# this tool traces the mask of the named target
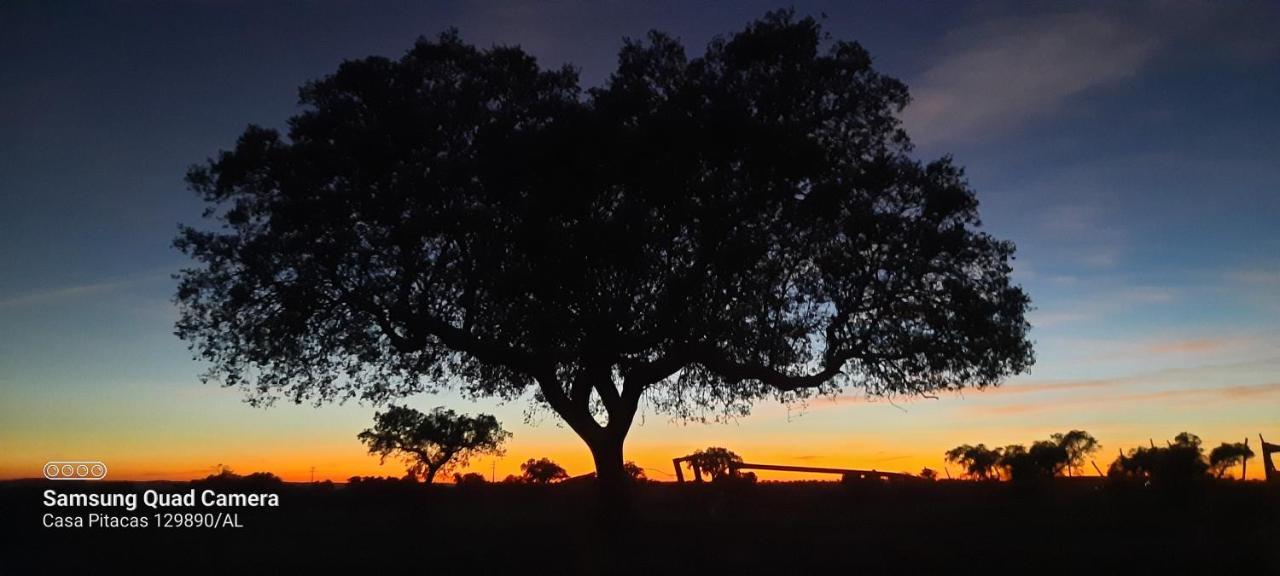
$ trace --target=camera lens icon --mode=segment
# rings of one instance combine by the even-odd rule
[[[107,473],[107,468],[104,463],[97,461],[53,461],[45,464],[43,468],[43,473],[46,479],[55,480],[101,480],[105,478]]]

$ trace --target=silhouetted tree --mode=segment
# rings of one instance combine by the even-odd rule
[[[1051,440],[1035,441],[1029,449],[1021,445],[1010,445],[1002,450],[999,460],[999,466],[1004,469],[1009,480],[1019,482],[1029,482],[1051,478],[1061,473],[1066,467],[1069,460],[1069,451],[1058,442]]]
[[[624,468],[629,478],[634,482],[646,482],[648,479],[642,467],[632,461],[626,461],[624,464]]]
[[[247,475],[236,474],[231,467],[219,463],[215,468],[217,472],[202,479],[193,481],[197,483],[218,484],[231,484],[262,487],[274,486],[280,484],[284,481],[272,472],[254,472]]]
[[[687,456],[690,460],[690,464],[695,466],[703,473],[708,474],[713,482],[730,478],[735,470],[730,465],[744,461],[739,455],[727,449],[719,447],[710,447],[704,450],[697,451]]]
[[[937,478],[937,472],[929,467],[923,467],[919,474],[920,478],[930,481],[935,481]]]
[[[240,486],[252,486],[256,489],[284,484],[284,480],[270,472],[252,472],[246,475],[239,475],[228,465],[219,465],[214,468],[219,471],[200,480],[192,480],[193,484],[235,485]]]
[[[454,473],[454,483],[461,486],[469,486],[486,484],[487,480],[483,474],[472,472],[462,474]]]
[[[1242,464],[1249,459],[1253,458],[1255,454],[1246,443],[1223,443],[1211,451],[1209,455],[1209,468],[1217,478],[1222,478],[1230,468]]]
[[[945,453],[945,460],[964,466],[967,474],[970,478],[986,480],[994,477],[994,473],[1002,455],[1000,449],[989,449],[983,444],[973,446],[965,444],[952,449]]]
[[[269,472],[253,472],[243,477],[244,481],[249,483],[266,485],[269,484],[278,484],[284,482],[281,478],[273,473]]]
[[[459,415],[452,411],[439,406],[426,415],[410,407],[392,405],[386,411],[375,414],[375,427],[361,432],[357,437],[367,445],[370,454],[378,454],[384,463],[387,456],[398,455],[405,461],[410,475],[422,476],[425,483],[432,483],[437,473],[447,472],[456,467],[466,466],[472,457],[483,454],[498,455],[503,454],[502,445],[511,435],[503,429],[495,417],[483,414],[475,416]]]
[[[408,475],[404,477],[384,476],[352,476],[347,480],[348,488],[355,490],[366,490],[372,492],[395,491],[403,491],[416,489],[418,482],[414,476]]]
[[[535,484],[550,484],[568,478],[567,472],[560,466],[548,458],[535,459],[531,458],[519,466],[522,472],[521,482]]]
[[[1091,435],[1087,432],[1082,430],[1072,430],[1066,433],[1056,433],[1051,435],[1051,439],[1066,451],[1067,458],[1066,469],[1069,475],[1073,475],[1076,470],[1080,470],[1088,457],[1102,448],[1101,444]]]
[[[220,463],[213,466],[215,472],[203,479],[206,481],[232,480],[240,478],[239,474],[235,473],[231,466]]]
[[[600,87],[583,91],[573,68],[545,70],[518,47],[474,48],[452,32],[418,43],[399,60],[376,57],[346,61],[333,74],[305,85],[287,133],[250,125],[231,150],[188,172],[187,183],[208,205],[209,228],[184,227],[174,244],[197,262],[179,275],[177,332],[209,367],[204,379],[244,388],[251,403],[321,401],[357,397],[378,403],[455,384],[472,396],[520,397],[528,388],[589,445],[605,495],[625,493],[623,444],[642,399],[654,410],[685,419],[742,415],[761,397],[794,400],[855,386],[873,395],[926,395],[944,390],[995,385],[1033,363],[1025,293],[1010,281],[1013,245],[982,232],[974,193],[951,158],[917,161],[897,116],[909,99],[905,85],[872,69],[869,53],[855,42],[825,41],[817,21],[776,11],[689,59],[679,41],[660,33],[623,44],[615,73]]]
[[[1183,431],[1176,436],[1174,442],[1165,447],[1138,447],[1119,457],[1109,466],[1108,477],[1144,479],[1166,487],[1175,487],[1184,486],[1204,478],[1209,466],[1204,457],[1200,437]]]

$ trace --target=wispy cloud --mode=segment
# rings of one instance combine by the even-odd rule
[[[1280,12],[1274,3],[1250,2],[1232,4],[1155,0],[1122,4],[1107,2],[1075,4],[1083,8],[988,21],[956,30],[939,45],[937,61],[911,82],[915,102],[904,111],[903,119],[914,139],[921,143],[983,139],[1017,130],[1028,122],[1057,113],[1073,98],[1089,91],[1116,85],[1137,75],[1158,56],[1181,51],[1184,57],[1221,59],[1227,61],[1266,61],[1280,52],[1280,42],[1273,25]]]
[[[116,281],[112,282],[103,282],[53,288],[0,299],[0,309],[18,308],[42,304],[72,298],[94,295],[111,291],[125,284],[125,282]]]
[[[1180,402],[1190,402],[1199,404],[1267,397],[1280,394],[1280,381],[1260,384],[1184,389],[1169,389],[1130,394],[1091,396],[1047,402],[1022,403],[995,405],[974,405],[965,411],[972,415],[997,416],[1069,410],[1100,406],[1107,407],[1124,408],[1128,405],[1137,404]]]
[[[1262,311],[1280,315],[1280,264],[1274,265],[1261,265],[1226,273],[1223,288],[1234,297],[1253,306]]]
[[[1127,285],[1123,283],[1100,281],[1092,285],[1082,286],[1071,294],[1068,307],[1055,306],[1031,312],[1028,319],[1034,327],[1045,328],[1112,317],[1142,307],[1164,305],[1177,302],[1180,297],[1180,290],[1171,287],[1146,285]]]
[[[1033,119],[1055,112],[1067,99],[1090,89],[1118,82],[1133,76],[1157,51],[1160,41],[1113,13],[1088,11],[1012,18],[958,30],[943,43],[944,56],[913,83],[914,101],[903,113],[908,132],[919,142],[982,138],[1012,130]]]
[[[1237,340],[1224,338],[1217,339],[1211,338],[1196,338],[1198,339],[1176,340],[1151,344],[1146,347],[1147,352],[1158,354],[1190,354],[1212,352],[1220,350],[1233,344]]]
[[[0,296],[0,310],[14,309],[42,305],[73,299],[105,294],[123,288],[151,281],[168,278],[172,271],[166,271],[147,272],[127,277],[75,285],[49,288],[12,296]]]

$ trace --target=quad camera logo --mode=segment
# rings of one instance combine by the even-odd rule
[[[101,480],[105,478],[107,473],[107,467],[103,462],[95,461],[52,461],[46,463],[43,468],[44,477],[50,480]]]

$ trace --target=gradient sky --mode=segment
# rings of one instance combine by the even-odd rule
[[[1118,450],[1192,430],[1210,444],[1280,434],[1280,40],[1280,5],[1264,2],[978,3],[795,2],[799,14],[822,15],[832,37],[857,40],[870,50],[880,70],[908,82],[915,101],[902,115],[922,159],[950,153],[967,169],[989,231],[1018,243],[1016,278],[1032,296],[1036,367],[997,390],[913,401],[866,400],[856,391],[800,407],[761,403],[750,417],[729,423],[681,425],[652,412],[637,419],[626,450],[657,479],[671,478],[670,458],[710,445],[726,445],[750,461],[911,471],[942,466],[941,452],[959,443],[1020,444],[1075,427],[1093,432],[1106,448],[1097,463],[1104,467]],[[574,63],[588,86],[608,77],[623,37],[665,29],[696,55],[712,36],[737,30],[772,6],[757,2],[643,2],[293,3],[210,1],[105,3],[7,2],[0,6],[0,477],[35,477],[47,459],[104,460],[115,478],[191,478],[224,463],[240,471],[271,470],[290,480],[370,474],[402,474],[401,467],[366,455],[354,435],[370,424],[374,407],[357,405],[248,407],[238,392],[199,384],[200,367],[172,333],[174,273],[186,260],[169,246],[180,222],[197,223],[202,207],[182,183],[185,168],[231,145],[248,122],[280,127],[295,108],[298,85],[333,70],[344,58],[402,54],[416,38],[455,25],[475,45],[519,44],[549,66]],[[575,474],[592,470],[585,446],[548,411],[525,423],[527,404],[474,403],[447,395],[412,397],[410,405],[495,413],[515,435],[505,458],[477,460],[472,469],[504,476],[529,457],[551,456]]]

